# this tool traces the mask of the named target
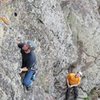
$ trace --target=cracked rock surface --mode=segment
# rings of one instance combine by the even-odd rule
[[[66,88],[66,77],[69,67],[72,63],[76,62],[80,65],[72,70],[76,71],[82,70],[83,76],[81,84],[79,88],[79,95],[78,100],[84,100],[85,98],[89,98],[89,100],[99,100],[100,94],[100,72],[99,74],[100,68],[100,0],[9,0],[5,2],[2,0],[0,2],[0,16],[6,17],[9,21],[9,24],[4,23],[4,21],[0,21],[0,78],[0,100],[64,100]],[[29,39],[35,41],[37,47],[35,51],[37,58],[37,65],[38,71],[36,80],[34,82],[33,87],[31,91],[25,91],[21,83],[21,80],[17,70],[21,65],[21,58],[20,51],[16,45],[15,40],[20,36],[22,41]],[[69,99],[72,100],[72,98]]]

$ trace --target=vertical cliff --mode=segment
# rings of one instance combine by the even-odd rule
[[[90,97],[90,100],[98,100],[100,96],[100,72],[99,74],[100,66],[100,14],[100,0],[1,0],[0,3],[0,59],[1,57],[0,66],[0,96],[1,100],[64,100],[65,93],[66,87],[65,83],[66,79],[66,75],[68,71],[69,66],[74,62],[78,62],[78,67],[74,68],[74,71],[82,70],[84,76],[83,76],[81,85],[79,88],[79,100],[83,100],[86,98]],[[25,91],[21,83],[20,77],[18,73],[18,69],[21,65],[21,57],[20,52],[15,41],[20,35],[22,41],[29,39],[34,41],[36,43],[37,47],[35,51],[37,58],[37,64],[38,72],[36,80],[33,85],[33,89],[30,91]]]

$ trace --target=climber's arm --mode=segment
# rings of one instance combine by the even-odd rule
[[[70,74],[68,74],[67,77],[67,85],[70,89],[71,85],[69,83],[70,78]]]
[[[26,67],[22,68],[22,71],[28,71],[28,69],[29,68]]]
[[[26,67],[24,67],[20,69],[20,73],[23,72],[29,71],[28,70],[28,68]]]
[[[71,85],[71,87],[75,87],[80,85],[81,78],[80,80],[79,78],[79,82],[77,84]]]
[[[70,87],[71,87],[69,84],[68,78],[67,80],[67,86]]]
[[[72,85],[69,87],[76,87],[80,84],[74,84],[76,85]]]
[[[16,43],[20,49],[21,48],[22,48],[24,44],[25,43],[21,43],[18,39],[16,39]]]

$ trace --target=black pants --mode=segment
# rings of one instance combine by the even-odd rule
[[[66,99],[64,100],[68,100],[68,99],[70,95],[70,90],[73,89],[74,95],[74,100],[76,100],[78,96],[78,91],[77,87],[73,87],[71,88],[67,87],[66,95]]]

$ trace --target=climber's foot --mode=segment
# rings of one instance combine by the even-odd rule
[[[27,92],[28,91],[31,91],[32,89],[31,85],[30,87],[26,87]]]

